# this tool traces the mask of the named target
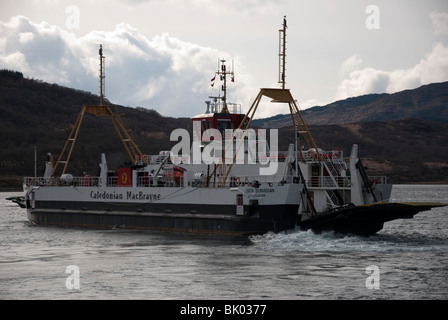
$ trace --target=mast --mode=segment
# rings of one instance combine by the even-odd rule
[[[149,164],[147,159],[143,155],[138,147],[132,139],[130,135],[130,130],[126,129],[121,119],[122,114],[117,114],[112,111],[109,106],[103,104],[105,83],[105,69],[104,65],[105,59],[102,52],[102,45],[100,44],[99,54],[100,64],[100,105],[84,105],[81,110],[77,118],[69,136],[55,165],[50,176],[54,177],[59,164],[64,165],[61,175],[65,174],[79,133],[82,122],[86,113],[102,117],[109,117],[127,152],[130,158],[132,163],[136,163],[136,158],[142,159],[147,164]]]
[[[226,61],[227,60],[223,59],[218,61],[218,70],[215,74],[215,78],[217,74],[218,75],[220,76],[220,80],[223,81],[223,85],[222,85],[221,89],[223,92],[223,97],[221,98],[223,105],[223,109],[222,107],[221,113],[229,113],[229,112],[227,104],[227,75],[231,75],[233,82],[234,73],[233,69],[229,71],[228,71],[226,66],[225,63]]]
[[[286,16],[284,16],[283,23],[283,28],[279,30],[279,79],[278,83],[282,83],[282,89],[285,89],[286,79],[286,29],[287,27]]]
[[[103,55],[102,48],[102,44],[100,44],[99,54],[100,64],[100,106],[104,105],[103,104],[104,95],[105,89],[105,58]]]
[[[322,156],[319,152],[317,146],[305,121],[301,114],[297,100],[294,99],[289,89],[285,89],[286,79],[286,30],[287,26],[286,15],[283,20],[283,28],[279,30],[279,83],[281,83],[281,88],[262,88],[252,104],[238,128],[243,130],[245,136],[254,117],[262,98],[267,97],[272,99],[271,102],[288,104],[289,109],[293,126],[296,136],[296,149],[300,155],[299,158],[304,161],[302,146],[315,149],[318,159],[322,161]],[[233,162],[228,165],[224,174],[224,184],[230,173],[236,157],[236,153],[234,156]],[[236,138],[234,134],[232,140]],[[245,139],[240,139],[240,142]],[[221,166],[219,163],[217,167]],[[216,171],[216,167],[214,171],[212,174]]]

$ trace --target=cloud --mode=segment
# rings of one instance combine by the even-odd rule
[[[336,100],[339,100],[361,95],[373,93],[391,93],[408,89],[412,89],[425,84],[448,81],[448,48],[443,43],[439,42],[433,46],[432,51],[419,61],[419,63],[412,67],[407,69],[400,69],[389,71],[381,70],[369,67],[361,68],[362,60],[359,55],[355,55],[347,59],[341,66],[341,73],[344,78],[337,89]]]
[[[66,32],[58,27],[52,26],[44,22],[39,24],[35,24],[29,21],[26,17],[20,16],[15,16],[7,23],[0,22],[0,38],[3,44],[0,48],[0,66],[21,71],[34,77],[40,74],[44,74],[47,81],[57,82],[63,84],[68,84],[65,72],[67,69],[62,67],[68,66],[68,59],[71,57],[65,45],[71,36]],[[71,68],[76,67],[72,64]]]
[[[106,97],[114,103],[125,105],[152,108],[167,116],[191,116],[205,111],[205,101],[211,93],[210,80],[216,72],[218,58],[229,58],[229,53],[183,41],[166,33],[148,39],[129,24],[121,23],[112,32],[93,31],[81,37],[77,37],[64,29],[45,23],[34,23],[24,16],[15,16],[8,22],[0,22],[0,68],[7,68],[23,72],[25,76],[61,84],[95,93],[99,93],[99,61],[98,54],[99,44],[103,44],[103,53],[106,57]],[[250,96],[245,89],[250,81],[251,77],[244,73],[244,67],[236,59],[235,68],[243,72],[236,75],[238,87],[234,90],[242,103],[247,104],[254,95]]]
[[[218,0],[118,0],[126,5],[132,6],[137,4],[141,5],[159,3],[167,3],[171,2],[171,4],[176,6],[195,7],[204,9],[213,14],[222,15],[223,12],[234,12],[243,13],[247,15],[260,14],[265,14],[279,11],[280,5],[288,2],[288,0],[224,0],[226,1]]]
[[[361,57],[359,54],[355,54],[349,58],[345,61],[343,63],[341,66],[340,70],[340,74],[343,78],[344,77],[348,76],[351,72],[355,70],[361,65],[362,61]]]
[[[313,98],[314,99],[310,99],[303,102],[300,102],[299,105],[300,110],[304,110],[309,108],[319,106],[323,106],[327,104],[328,104],[328,102],[324,102]]]
[[[190,0],[194,5],[204,7],[213,12],[218,14],[224,11],[231,11],[253,15],[254,14],[259,14],[263,15],[268,13],[279,12],[279,5],[286,2],[285,0],[228,0],[224,1],[218,0]]]
[[[432,12],[430,15],[431,20],[433,29],[436,35],[440,35],[445,36],[443,35],[448,35],[448,13],[446,12]]]

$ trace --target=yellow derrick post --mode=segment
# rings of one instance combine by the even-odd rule
[[[109,106],[103,105],[105,82],[104,84],[105,74],[104,70],[105,58],[102,53],[102,45],[100,45],[99,53],[100,59],[100,105],[87,106],[83,106],[82,109],[77,118],[69,136],[53,168],[52,173],[53,178],[60,163],[64,165],[61,175],[66,173],[70,158],[84,117],[86,113],[102,117],[109,117],[127,152],[130,158],[132,163],[135,163],[135,155],[139,155],[139,158],[144,160],[148,165],[148,161],[144,156],[129,134],[130,130],[126,129],[121,119],[122,114],[117,114],[112,111]]]
[[[305,121],[300,112],[298,104],[291,94],[290,89],[285,89],[286,83],[286,30],[287,26],[286,17],[283,18],[283,28],[279,30],[279,83],[281,84],[281,88],[262,88],[252,104],[243,120],[238,128],[243,130],[243,136],[234,155],[233,161],[224,169],[224,178],[222,184],[224,187],[228,176],[229,176],[239,150],[247,134],[247,131],[250,127],[251,122],[254,117],[260,102],[264,96],[272,99],[271,102],[278,103],[287,103],[290,111],[293,127],[298,129],[299,135],[304,138],[304,144],[309,149],[314,147],[318,159],[322,161],[322,156],[319,152],[317,146]],[[297,139],[297,149],[300,153],[302,159],[304,159],[300,139]],[[210,179],[214,175],[218,168],[224,168],[223,164],[217,164],[217,165],[209,177]],[[234,134],[231,141],[227,144],[226,149],[233,146],[233,142],[237,135]],[[244,129],[243,127],[246,122]]]

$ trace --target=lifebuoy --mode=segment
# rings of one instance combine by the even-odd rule
[[[240,178],[238,177],[236,177],[235,180],[235,184],[236,186],[240,186],[241,184]]]
[[[123,184],[127,184],[128,180],[128,177],[126,172],[122,172],[121,177],[121,183]]]

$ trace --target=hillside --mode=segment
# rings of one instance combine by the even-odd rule
[[[368,165],[370,174],[388,174],[394,183],[407,182],[448,182],[448,126],[446,114],[446,83],[426,86],[428,103],[424,102],[424,96],[420,93],[416,95],[414,91],[397,93],[394,99],[402,101],[418,101],[415,107],[414,119],[395,119],[394,113],[385,111],[374,116],[388,121],[370,121],[366,118],[355,124],[349,116],[349,110],[355,108],[357,97],[323,107],[331,114],[333,109],[341,108],[346,110],[346,122],[339,124],[311,125],[310,129],[318,145],[323,149],[340,148],[348,155],[352,144],[357,143],[360,147],[360,154]],[[27,79],[19,72],[0,70],[0,188],[20,185],[22,176],[34,176],[34,148],[37,147],[38,174],[42,174],[47,151],[57,156],[60,152],[83,105],[97,105],[100,97],[88,92],[76,90],[36,80]],[[97,175],[100,153],[105,152],[110,168],[117,167],[128,160],[122,144],[108,119],[86,115],[70,163],[69,172],[75,175],[80,175],[87,170],[92,175]],[[152,110],[111,105],[113,110],[124,115],[124,122],[140,149],[147,154],[155,154],[162,150],[170,150],[175,143],[169,141],[170,133],[177,128],[185,128],[191,132],[191,119],[165,117]],[[391,101],[389,95],[370,95],[358,98],[361,106],[368,105],[375,110],[374,101],[382,101],[382,110]],[[293,137],[290,126],[280,129],[280,148],[286,150]],[[425,120],[433,111],[418,112],[416,106],[424,103],[431,106],[431,110],[439,110],[438,123],[433,118]],[[318,114],[322,109],[308,113],[307,118],[314,113]],[[445,103],[444,108],[438,109],[436,101],[439,105]],[[325,118],[327,113],[322,113],[321,117]],[[359,119],[354,114],[353,119]]]
[[[325,150],[342,149],[345,157],[349,157],[353,143],[359,145],[359,155],[363,160],[363,164],[367,166],[369,175],[387,175],[392,183],[437,182],[448,183],[448,124],[432,122],[419,119],[406,119],[385,121],[352,123],[340,125],[310,125],[309,128],[318,146]],[[284,138],[281,139],[279,149],[285,149],[289,143],[293,143],[294,135],[292,126],[279,129],[279,135]]]
[[[0,177],[17,177],[34,175],[34,147],[37,146],[37,154],[38,174],[43,174],[47,151],[57,156],[60,152],[83,105],[98,105],[99,97],[90,93],[43,82],[24,78],[19,72],[1,70],[0,77]],[[96,170],[100,159],[100,153],[105,152],[110,166],[118,166],[128,159],[123,146],[112,124],[108,118],[99,118],[86,114],[71,159],[69,169],[72,174],[81,174],[88,168]],[[153,110],[144,110],[114,105],[110,105],[115,112],[124,114],[123,121],[141,150],[146,153],[157,153],[161,150],[169,150],[173,144],[169,140],[169,135],[175,128],[184,128],[188,129],[192,126],[190,119],[164,117]],[[0,188],[8,183],[0,183]],[[94,175],[98,172],[89,172]]]
[[[448,123],[448,82],[425,85],[413,90],[407,90],[391,94],[372,94],[356,97],[334,102],[325,106],[309,108],[301,112],[308,124],[326,125],[333,124],[340,124],[369,121],[383,121],[413,118],[444,123]],[[253,121],[253,125],[261,127],[274,127],[279,128],[290,125],[290,115],[286,114],[264,119],[258,119]]]

